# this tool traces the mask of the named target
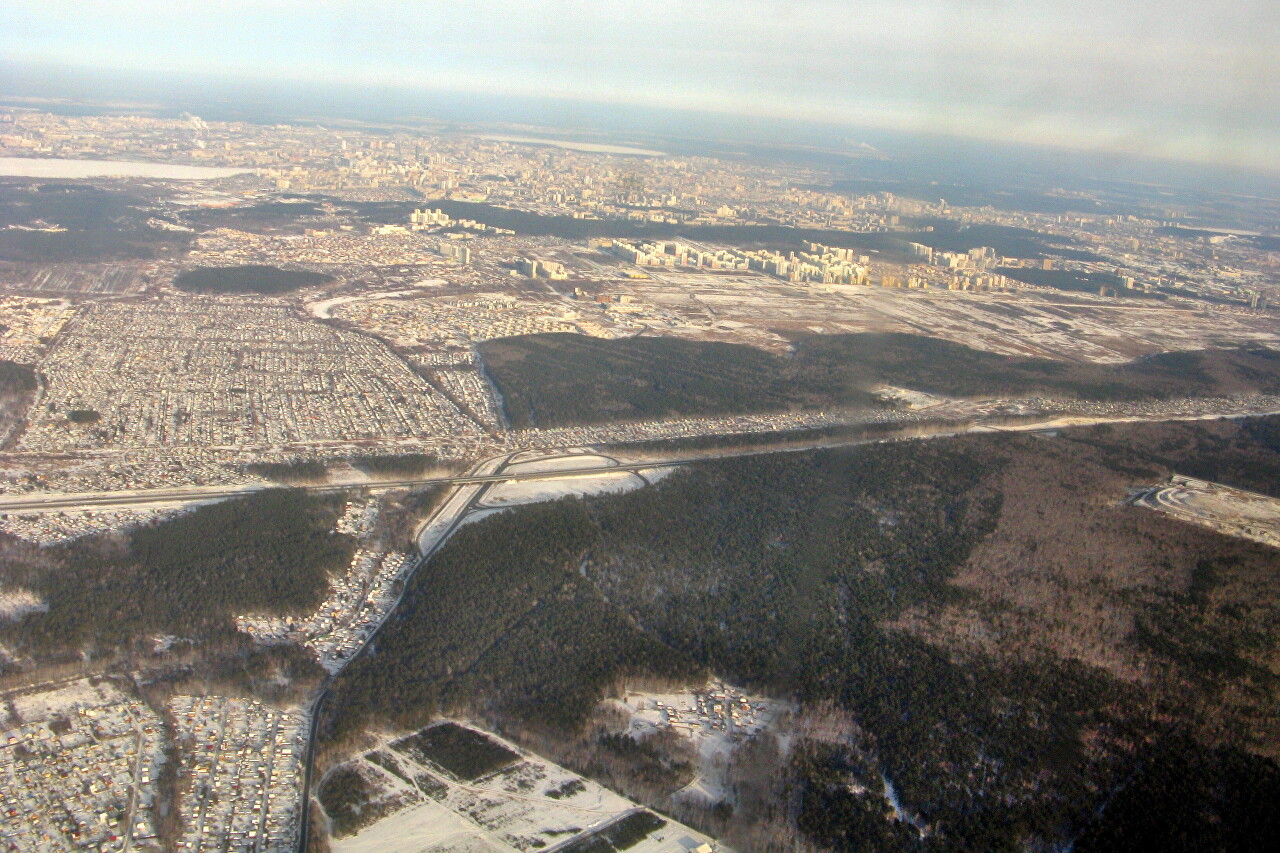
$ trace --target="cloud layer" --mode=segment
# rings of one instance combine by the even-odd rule
[[[11,61],[198,73],[247,74],[303,80],[392,83],[426,88],[574,98],[949,133],[1016,141],[1059,144],[1276,169],[1280,158],[1280,90],[1275,33],[1280,32],[1280,5],[1271,0],[1233,2],[1053,0],[931,0],[927,2],[832,0],[664,0],[384,2],[265,0],[176,4],[151,0],[8,0],[0,6],[0,53]]]

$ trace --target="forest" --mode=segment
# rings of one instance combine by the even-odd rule
[[[444,722],[428,728],[390,744],[392,749],[409,755],[421,763],[431,763],[443,769],[460,781],[471,782],[520,760],[519,754],[479,732],[450,722]]]
[[[438,473],[442,476],[462,469],[457,461],[446,460],[432,454],[420,453],[402,453],[391,455],[359,455],[348,458],[349,463],[376,479],[392,479],[420,477],[430,474]]]
[[[1280,354],[1262,347],[1159,354],[1120,365],[1077,364],[1037,358],[998,355],[936,338],[898,333],[800,336],[790,357],[775,356],[746,345],[649,338],[602,340],[567,334],[542,334],[486,341],[479,346],[486,365],[502,395],[508,418],[514,427],[546,427],[665,417],[884,405],[868,390],[884,383],[951,397],[1017,397],[1040,396],[1109,401],[1280,392]]]
[[[1156,481],[1201,456],[1235,486],[1256,467],[1280,464],[1276,418],[1243,421],[1065,430],[1057,435],[979,436],[704,462],[638,492],[524,508],[466,526],[419,572],[375,647],[340,675],[321,735],[335,743],[366,726],[420,727],[438,713],[471,713],[583,769],[621,736],[603,730],[594,704],[628,678],[695,682],[709,672],[842,720],[844,735],[833,742],[802,738],[762,759],[751,783],[765,792],[693,816],[743,850],[1021,850],[1082,840],[1085,849],[1103,849],[1131,811],[1178,820],[1169,850],[1222,849],[1228,839],[1266,830],[1265,820],[1227,828],[1222,819],[1249,809],[1252,793],[1220,781],[1238,770],[1270,786],[1276,777],[1280,588],[1274,549],[1224,536],[1125,503],[1127,489]],[[885,818],[885,780],[890,779],[913,823]],[[1214,799],[1191,813],[1168,791],[1211,790]],[[1234,468],[1227,461],[1238,452],[1252,460]],[[465,606],[482,589],[486,607]]]
[[[30,366],[18,364],[7,360],[0,360],[0,395],[9,395],[36,390],[37,384],[34,371]]]
[[[91,186],[84,182],[64,181],[39,182],[26,179],[0,179],[0,260],[35,263],[85,262],[164,257],[184,248],[192,238],[190,234],[152,228],[146,224],[151,215],[149,199],[129,191]],[[38,220],[55,224],[67,230],[56,232],[7,227],[30,225]]]
[[[312,484],[326,482],[328,475],[328,470],[324,462],[314,459],[297,459],[285,462],[251,463],[245,467],[248,472],[264,477],[284,485]]]
[[[236,633],[232,617],[238,613],[298,613],[317,607],[327,591],[329,573],[345,568],[354,553],[355,540],[333,531],[341,506],[339,497],[313,497],[302,491],[273,489],[209,505],[120,534],[106,533],[23,554],[6,553],[4,580],[34,589],[49,609],[29,614],[19,622],[0,626],[0,636],[11,647],[44,656],[86,653],[96,656],[145,646],[158,633],[194,640],[227,638]]]
[[[22,417],[35,393],[37,386],[35,372],[31,367],[6,360],[0,360],[0,444],[4,443]]]
[[[316,286],[332,281],[332,277],[321,273],[282,269],[278,267],[262,265],[244,265],[229,267],[199,267],[182,272],[174,279],[174,285],[177,289],[193,293],[243,293],[259,295],[270,295],[289,292],[306,287]]]
[[[706,415],[844,405],[876,406],[875,396],[856,387],[843,387],[838,376],[827,381],[801,376],[802,370],[789,370],[785,360],[753,347],[733,344],[686,341],[673,338],[639,338],[610,341],[569,334],[549,334],[490,340],[479,345],[483,359],[503,397],[506,414],[513,427],[544,427],[693,415]]]
[[[1113,291],[1123,287],[1123,282],[1120,277],[1109,273],[1081,272],[1070,270],[1048,270],[1036,268],[1014,267],[998,267],[995,272],[1018,281],[1038,286],[1055,288],[1061,290],[1097,293],[1103,286]],[[1157,294],[1146,294],[1141,290],[1125,290],[1124,295],[1131,298],[1164,298]]]

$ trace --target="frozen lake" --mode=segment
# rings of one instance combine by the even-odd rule
[[[218,178],[251,172],[249,168],[222,168],[143,162],[44,158],[0,157],[0,177],[24,177],[73,179],[99,177],[136,177],[183,180],[196,180]]]

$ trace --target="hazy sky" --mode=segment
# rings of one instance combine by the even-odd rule
[[[306,0],[0,0],[0,56],[12,62],[398,84],[437,89],[575,98],[950,133],[1280,169],[1280,0],[925,0],[699,0],[693,3],[670,0],[489,0]]]

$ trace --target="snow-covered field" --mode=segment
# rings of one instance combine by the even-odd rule
[[[436,802],[428,800],[395,813],[354,836],[339,840],[330,840],[329,845],[333,853],[385,853],[393,850],[401,853],[504,853],[511,848],[498,846],[488,840],[485,831]]]
[[[30,721],[46,720],[54,716],[68,715],[80,708],[91,708],[114,705],[125,702],[129,699],[117,688],[109,682],[104,680],[94,684],[87,679],[81,679],[48,691],[15,695],[10,698],[14,708],[22,719]]]
[[[487,140],[556,147],[578,151],[604,153],[611,153],[642,156],[663,156],[665,152],[652,149],[565,140],[497,134],[487,134],[480,137]]]
[[[609,457],[591,453],[557,453],[553,455],[540,455],[518,454],[503,471],[507,473],[549,472],[554,471],[593,468],[609,468],[617,466],[617,461]]]
[[[479,510],[501,508],[545,501],[551,501],[570,496],[589,496],[630,491],[653,483],[670,473],[672,468],[645,469],[638,472],[608,470],[619,465],[617,459],[589,452],[561,452],[550,453],[528,452],[515,455],[502,471],[513,474],[569,471],[593,468],[601,469],[599,473],[571,474],[566,477],[496,483],[488,488],[477,505]]]
[[[570,496],[589,496],[630,491],[648,485],[648,481],[638,474],[626,471],[616,471],[597,474],[576,475],[560,479],[534,480],[502,483],[492,486],[485,494],[479,506],[486,508],[504,507],[544,501],[551,501]]]
[[[890,402],[895,402],[911,409],[919,409],[931,407],[943,403],[945,399],[928,393],[906,388],[891,386],[883,386],[875,392],[878,397]]]
[[[329,842],[335,853],[371,853],[393,849],[401,853],[442,853],[463,850],[479,853],[522,853],[547,849],[606,824],[640,806],[601,786],[491,734],[483,733],[519,755],[518,762],[469,782],[460,782],[439,768],[391,747],[394,737],[385,738],[379,747],[344,765],[378,780],[381,800],[401,794],[404,800],[415,802],[350,837]],[[710,839],[682,825],[670,822],[632,849],[641,853],[662,853],[691,850]],[[368,760],[374,752],[392,756],[394,771]]]
[[[29,613],[43,611],[47,609],[45,602],[33,592],[27,589],[16,587],[0,589],[0,622],[17,620]]]
[[[146,162],[49,158],[0,157],[0,176],[75,179],[98,177],[139,177],[175,180],[201,180],[226,177],[253,171],[249,168],[229,168]]]

